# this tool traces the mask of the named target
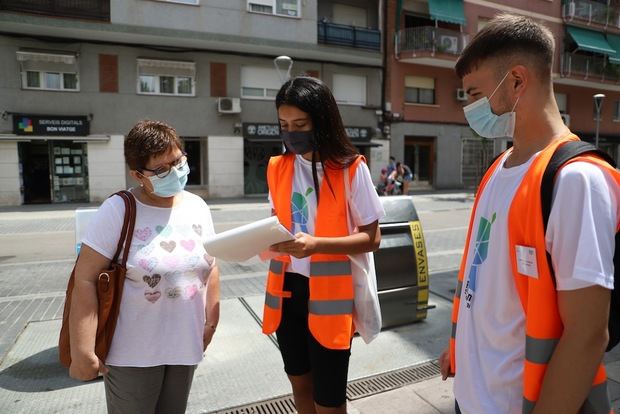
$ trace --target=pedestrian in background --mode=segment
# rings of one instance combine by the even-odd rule
[[[204,250],[203,243],[214,231],[209,206],[200,198],[184,190],[189,169],[181,141],[173,128],[158,121],[142,121],[133,127],[124,143],[125,161],[139,186],[131,189],[137,205],[135,228],[127,262],[127,271],[116,329],[106,361],[99,361],[94,351],[97,314],[96,279],[101,269],[106,269],[115,252],[124,218],[124,204],[120,197],[111,197],[104,202],[90,224],[77,261],[70,319],[71,357],[70,376],[82,380],[94,379],[100,371],[104,376],[108,413],[181,413],[185,411],[195,369],[212,338],[219,320],[219,271],[214,259]]]
[[[397,163],[397,169],[400,168],[400,174],[402,177],[402,191],[403,195],[408,195],[409,191],[409,187],[413,179],[413,173],[409,166],[403,163]]]
[[[297,77],[286,82],[277,94],[276,104],[285,154],[270,159],[267,175],[272,212],[295,236],[295,240],[274,245],[271,250],[282,255],[271,261],[268,277],[263,326],[263,333],[276,333],[286,372],[291,383],[297,410],[300,414],[346,413],[346,391],[351,342],[354,331],[353,320],[354,288],[351,263],[347,255],[377,250],[381,241],[378,221],[384,214],[367,166],[347,136],[335,100],[327,86],[320,80],[308,77]],[[348,216],[359,232],[350,234]]]
[[[610,291],[614,286],[613,256],[616,230],[620,221],[620,173],[595,156],[584,156],[563,167],[556,176],[552,207],[546,229],[543,224],[541,202],[541,177],[552,155],[559,146],[578,139],[563,122],[554,97],[552,70],[554,39],[550,30],[528,18],[514,15],[502,15],[491,20],[466,47],[455,66],[472,103],[464,108],[466,120],[475,132],[485,138],[509,137],[514,146],[501,155],[483,177],[475,200],[453,306],[453,326],[449,349],[440,358],[443,377],[455,374],[454,389],[458,413],[611,413],[605,370],[601,363],[606,347]]]

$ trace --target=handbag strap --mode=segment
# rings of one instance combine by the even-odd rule
[[[121,266],[125,268],[128,256],[135,225],[136,213],[136,204],[134,196],[128,191],[124,190],[113,194],[119,196],[123,199],[125,206],[124,220],[116,251],[112,261],[117,262],[122,250],[123,252]]]

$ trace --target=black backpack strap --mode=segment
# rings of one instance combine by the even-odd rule
[[[558,171],[565,163],[574,158],[585,154],[597,156],[607,162],[615,168],[616,164],[610,155],[589,143],[581,141],[570,141],[557,148],[552,157],[544,172],[541,185],[541,201],[545,234],[546,232],[552,204],[552,200],[554,185],[554,180]]]

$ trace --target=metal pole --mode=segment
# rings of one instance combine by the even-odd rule
[[[604,100],[605,96],[604,94],[599,93],[594,95],[593,96],[596,112],[596,128],[595,141],[595,145],[598,149],[599,137],[599,131],[600,117],[603,100]]]
[[[595,141],[595,145],[598,149],[599,143],[599,132],[600,114],[600,109],[597,105],[597,115],[596,126]]]

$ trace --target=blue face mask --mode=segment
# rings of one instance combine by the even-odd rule
[[[313,151],[314,147],[313,145],[314,135],[313,131],[296,131],[292,132],[286,131],[281,131],[281,138],[285,145],[288,150],[295,154],[302,155]]]
[[[463,109],[466,119],[473,130],[479,135],[485,138],[499,138],[506,137],[513,138],[516,119],[516,114],[514,111],[518,103],[519,97],[513,107],[511,112],[505,113],[501,115],[497,115],[493,113],[489,101],[499,88],[508,75],[507,72],[498,85],[490,96],[479,99],[473,103],[464,107]]]
[[[187,163],[181,168],[172,167],[168,175],[162,178],[155,176],[148,177],[153,187],[153,194],[162,197],[172,197],[182,192],[184,189],[188,179],[189,167]]]

